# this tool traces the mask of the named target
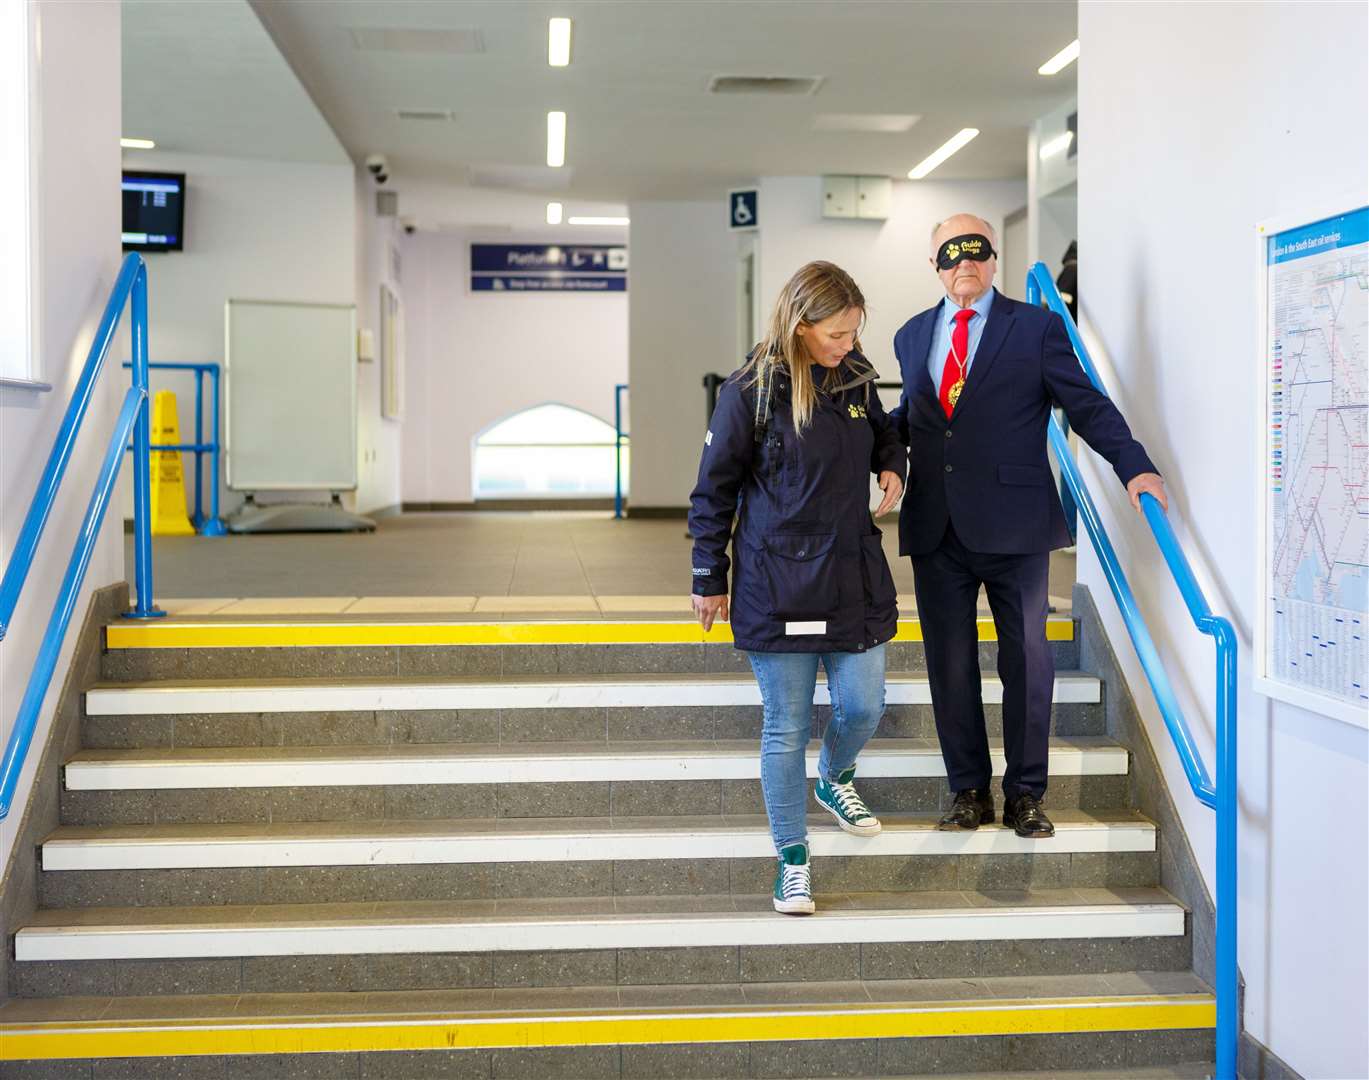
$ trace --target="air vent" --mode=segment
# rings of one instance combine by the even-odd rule
[[[711,78],[708,89],[710,93],[729,94],[800,95],[813,95],[823,82],[823,77],[749,76],[727,75],[716,75]]]
[[[395,110],[397,115],[401,120],[418,121],[450,121],[453,117],[451,110],[414,108],[399,108]]]
[[[356,50],[417,53],[478,54],[486,52],[482,31],[476,28],[447,29],[354,27],[348,30]]]
[[[398,201],[399,195],[397,191],[390,191],[382,190],[376,192],[376,212],[379,217],[393,217],[398,215]]]

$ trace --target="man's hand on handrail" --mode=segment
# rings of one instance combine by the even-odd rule
[[[1126,490],[1133,507],[1139,514],[1143,514],[1140,498],[1142,494],[1149,494],[1156,498],[1163,510],[1168,511],[1168,501],[1164,481],[1158,473],[1141,473],[1134,477],[1126,486]]]

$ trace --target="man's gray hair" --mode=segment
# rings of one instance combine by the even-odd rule
[[[935,248],[935,237],[938,231],[953,217],[972,217],[979,221],[985,228],[987,234],[996,251],[998,247],[998,240],[995,228],[990,222],[978,215],[967,212],[959,212],[933,224],[928,243]]]

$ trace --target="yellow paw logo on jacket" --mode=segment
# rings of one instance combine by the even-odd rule
[[[847,407],[851,419],[867,419],[867,413],[864,405],[856,404],[851,404]]]

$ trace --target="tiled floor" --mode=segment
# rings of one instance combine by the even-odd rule
[[[157,602],[175,614],[200,616],[460,614],[501,618],[528,613],[598,618],[640,614],[688,614],[690,546],[683,520],[614,520],[610,514],[595,512],[475,512],[450,514],[418,513],[383,519],[374,534],[282,534],[221,537],[161,537],[154,540],[154,579]],[[891,518],[884,526],[884,543],[905,613],[915,609],[909,563],[897,555],[896,525]],[[1073,553],[1057,552],[1052,556],[1050,590],[1056,610],[1067,610],[1075,570]],[[133,567],[130,536],[125,565]]]

